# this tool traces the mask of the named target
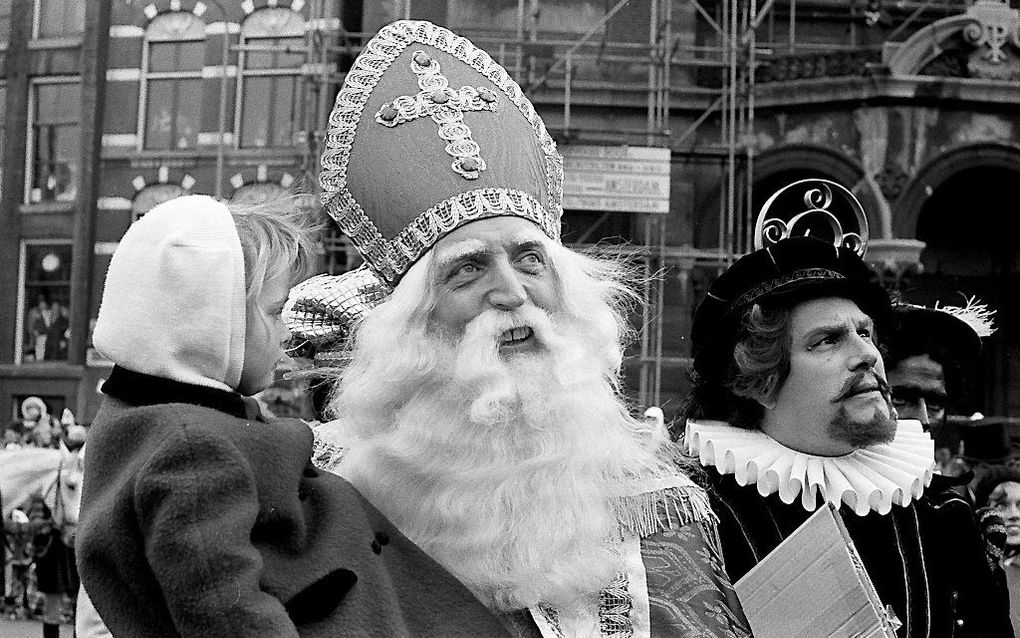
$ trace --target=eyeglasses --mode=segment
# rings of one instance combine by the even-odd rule
[[[933,391],[924,391],[916,387],[898,386],[891,386],[893,406],[897,408],[913,407],[920,408],[922,400],[930,419],[940,417],[947,404],[947,397],[944,393]]]

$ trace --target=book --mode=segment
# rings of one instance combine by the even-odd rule
[[[871,638],[895,638],[900,623],[891,610],[883,605],[836,508],[826,503],[734,585],[755,638]]]

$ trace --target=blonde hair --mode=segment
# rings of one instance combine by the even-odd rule
[[[284,273],[289,274],[291,286],[311,276],[316,270],[319,234],[323,227],[321,215],[311,199],[306,195],[291,193],[255,204],[244,204],[229,202],[227,206],[233,218],[241,244],[244,260],[246,297],[250,301],[259,295],[265,282]]]

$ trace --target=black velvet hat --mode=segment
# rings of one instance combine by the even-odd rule
[[[851,299],[873,318],[881,331],[890,325],[890,301],[884,289],[872,280],[872,272],[862,259],[867,239],[867,222],[860,204],[846,188],[826,180],[811,179],[788,185],[771,197],[760,212],[756,232],[756,250],[740,258],[715,281],[695,313],[691,335],[694,354],[694,369],[701,381],[722,382],[728,370],[739,328],[739,312],[756,303],[791,307],[801,302],[822,297],[833,296]]]

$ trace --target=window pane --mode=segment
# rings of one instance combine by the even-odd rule
[[[149,42],[149,72],[189,72],[200,73],[204,67],[205,41]]]
[[[80,84],[42,84],[36,86],[36,122],[48,124],[77,124],[81,107],[80,100]]]
[[[6,148],[5,143],[5,123],[6,87],[1,85],[0,86],[0,150]],[[0,186],[3,182],[3,162],[0,162]]]
[[[5,42],[9,41],[11,9],[12,0],[0,0],[0,42]]]
[[[33,120],[32,168],[30,202],[53,201],[72,201],[76,195],[79,145],[78,117],[80,86],[76,84],[35,85],[35,105]]]
[[[146,120],[145,149],[184,149],[196,147],[200,124],[201,96],[202,80],[198,79],[175,80],[149,80],[148,85]]]
[[[39,4],[39,37],[56,37],[82,34],[84,30],[86,0],[37,0]]]
[[[306,58],[303,52],[304,43],[303,38],[254,38],[244,41],[247,46],[273,48],[273,51],[250,51],[246,53],[245,70],[265,69],[300,68]],[[289,53],[283,48],[290,49]]]
[[[68,343],[70,286],[71,244],[52,244],[36,245],[30,244],[25,247],[26,256],[23,275],[25,283],[24,296],[22,346],[22,362],[66,360]]]
[[[296,123],[296,101],[298,97],[298,79],[293,76],[280,76],[276,77],[249,77],[245,79],[242,106],[243,110],[241,141],[242,147],[272,147],[289,146],[294,143],[294,134]]]

